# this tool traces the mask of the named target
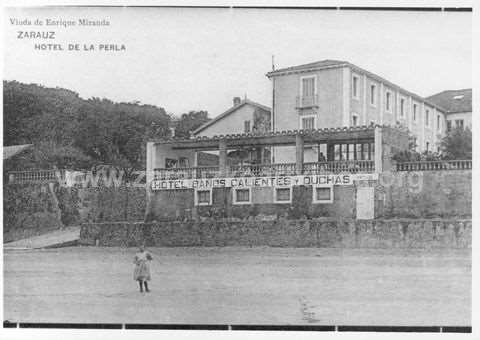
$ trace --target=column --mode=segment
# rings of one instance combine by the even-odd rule
[[[424,102],[422,102],[420,108],[418,124],[420,124],[420,134],[419,150],[417,151],[422,152],[425,150],[425,106]]]
[[[382,129],[381,127],[375,127],[374,138],[375,152],[374,156],[375,172],[380,174],[383,170],[383,159],[382,138]]]
[[[368,94],[367,83],[367,78],[365,74],[363,76],[363,103],[362,114],[363,112],[362,119],[362,125],[368,125],[367,120],[367,103],[368,99],[367,92]]]
[[[384,84],[382,83],[380,83],[379,96],[379,104],[378,102],[379,108],[379,115],[378,119],[377,124],[383,125],[384,120],[385,106],[385,102],[384,97],[385,99]]]
[[[225,177],[227,172],[227,144],[225,139],[223,139],[219,141],[219,169],[220,175],[221,177]]]
[[[303,136],[297,134],[295,139],[296,145],[296,174],[302,174],[303,170],[304,154],[304,143]]]
[[[156,162],[155,157],[156,156],[155,151],[156,151],[155,144],[154,142],[147,142],[146,151],[146,176],[147,192],[154,178],[154,170]]]
[[[407,126],[409,130],[414,135],[412,126],[413,118],[413,107],[412,98],[410,95],[408,98],[408,105],[407,118],[406,116],[407,122]]]
[[[351,75],[350,68],[348,67],[344,67],[343,70],[343,105],[342,124],[345,128],[346,127],[350,126],[350,107],[351,95],[350,91],[351,81]]]
[[[198,151],[194,151],[193,167],[198,167]]]

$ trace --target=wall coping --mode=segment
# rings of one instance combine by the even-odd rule
[[[189,221],[185,222],[179,221],[157,221],[147,222],[139,221],[135,222],[131,221],[121,221],[99,222],[84,222],[80,225],[98,225],[121,224],[150,224],[173,223],[185,223],[192,222],[196,223],[215,222],[231,223],[246,222],[271,222],[286,221],[290,222],[294,221],[301,222],[358,222],[362,223],[377,222],[452,222],[457,223],[462,222],[472,222],[472,219],[463,219],[465,218],[457,219],[452,218],[444,219],[440,218],[426,219],[405,218],[397,219],[373,219],[369,220],[353,219],[337,219],[327,218],[323,219],[318,218],[314,219],[286,219],[264,220],[248,220],[228,221],[224,221],[221,219],[214,220],[196,221]]]

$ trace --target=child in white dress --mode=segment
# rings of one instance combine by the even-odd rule
[[[134,280],[139,282],[140,292],[143,292],[143,285],[145,288],[145,292],[150,292],[147,281],[151,281],[150,266],[150,262],[152,258],[151,254],[145,250],[143,245],[139,247],[139,252],[135,256],[134,262],[135,266],[134,273]]]

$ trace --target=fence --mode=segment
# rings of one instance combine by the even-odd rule
[[[121,173],[100,170],[95,172],[82,170],[83,171],[61,170],[40,170],[14,171],[8,172],[8,180],[10,184],[19,183],[40,183],[57,182],[67,186],[74,186],[79,185],[83,186],[88,185],[93,185],[100,182],[104,183],[110,183],[116,179],[116,182],[127,182],[145,185],[145,171],[133,171],[128,178]]]
[[[15,171],[9,172],[9,183],[18,183],[39,182],[54,182],[62,180],[65,180],[65,171],[55,170],[36,170],[34,171]]]
[[[374,161],[366,160],[354,160],[350,161],[332,161],[309,163],[305,163],[303,169],[303,174],[308,174],[335,173],[347,172],[354,173],[358,173],[362,172],[371,173],[375,171]]]
[[[400,162],[396,164],[396,171],[424,171],[447,170],[465,170],[472,169],[472,160],[451,160],[447,161],[427,161],[405,162]]]

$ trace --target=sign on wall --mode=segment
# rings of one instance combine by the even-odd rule
[[[374,180],[378,179],[378,174],[326,174],[324,175],[311,175],[289,176],[257,177],[214,178],[192,179],[158,180],[153,180],[151,184],[151,189],[155,191],[158,190],[198,189],[203,189],[229,187],[235,188],[242,187],[286,187],[302,185],[310,186],[323,185],[353,185],[354,181],[367,180]]]

